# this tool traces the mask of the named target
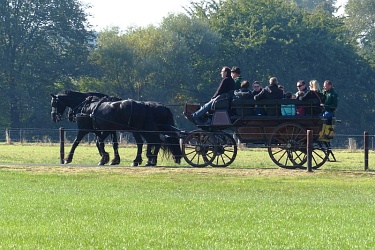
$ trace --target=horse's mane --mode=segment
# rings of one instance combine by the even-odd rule
[[[70,90],[66,90],[61,94],[69,96],[74,95],[79,95],[92,96],[103,97],[107,97],[108,95],[102,93],[96,92],[82,92]]]

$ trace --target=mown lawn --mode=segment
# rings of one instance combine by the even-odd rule
[[[186,165],[177,167],[165,159],[164,167],[149,168],[141,167],[135,168],[125,167],[127,160],[119,167],[95,167],[97,154],[93,147],[82,147],[83,151],[77,151],[76,164],[70,166],[50,165],[46,163],[58,163],[58,147],[38,146],[1,145],[0,150],[2,161],[7,156],[8,163],[0,162],[0,249],[355,249],[375,249],[373,233],[375,229],[375,172],[362,170],[360,153],[337,152],[338,163],[328,163],[319,170],[309,173],[304,170],[287,170],[276,168],[262,150],[242,150],[231,168],[223,169],[205,168],[197,170]],[[120,154],[126,158],[125,151],[129,151],[129,159],[136,151],[121,149]],[[85,163],[78,163],[86,158]]]

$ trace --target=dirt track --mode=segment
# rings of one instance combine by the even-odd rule
[[[358,175],[375,176],[375,171],[344,171],[322,170],[314,170],[312,173],[305,170],[292,170],[279,168],[269,169],[243,169],[221,168],[192,168],[170,167],[120,167],[98,166],[86,165],[88,166],[76,165],[71,165],[67,166],[63,165],[47,165],[43,166],[39,165],[0,165],[0,169],[4,171],[22,171],[35,172],[66,173],[90,173],[95,172],[129,174],[138,175],[178,173],[209,175],[216,175],[253,176],[262,176],[266,177],[270,176],[307,176],[325,174],[330,173],[334,175],[351,175],[356,176]]]

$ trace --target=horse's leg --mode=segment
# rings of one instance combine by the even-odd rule
[[[119,165],[120,163],[120,158],[118,150],[118,144],[117,135],[116,131],[112,131],[114,132],[110,132],[112,137],[112,141],[114,153],[114,158],[111,162],[110,165]]]
[[[149,133],[145,132],[143,136],[145,137],[147,144],[147,148],[146,155],[148,159],[146,166],[156,166],[157,164],[157,156],[161,146],[161,142],[159,136],[160,135],[156,135]]]
[[[157,156],[160,149],[160,144],[158,143],[148,143],[147,146],[147,150],[146,155],[148,159],[146,166],[156,166],[157,164]],[[153,149],[153,153],[152,151]]]
[[[109,162],[109,155],[105,150],[105,148],[104,141],[107,136],[103,135],[103,133],[96,133],[97,137],[97,145],[99,145],[98,149],[100,153],[101,157],[102,156],[100,161],[99,161],[98,165],[104,165]]]
[[[96,134],[95,133],[96,138],[95,143],[97,148],[100,155],[101,157],[103,155],[102,151],[101,146],[99,143],[99,140],[97,139],[98,135]]]
[[[84,136],[88,134],[88,132],[80,130],[79,130],[77,135],[73,143],[70,151],[67,157],[66,159],[65,157],[64,164],[66,164],[71,163],[73,159],[74,153],[76,148],[79,144],[83,138]]]
[[[136,142],[137,148],[137,152],[136,157],[133,161],[132,165],[130,166],[139,166],[142,162],[142,156],[143,140],[140,133],[138,132],[133,132],[133,136]]]

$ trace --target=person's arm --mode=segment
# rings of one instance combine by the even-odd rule
[[[266,87],[262,89],[260,93],[254,96],[254,100],[257,100],[264,99],[265,92],[267,87]]]

